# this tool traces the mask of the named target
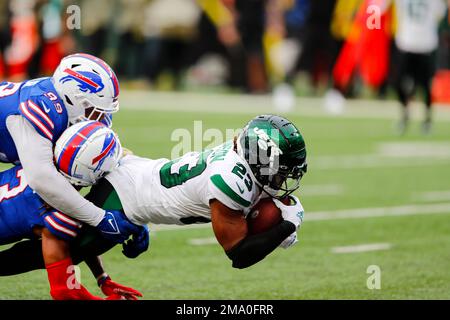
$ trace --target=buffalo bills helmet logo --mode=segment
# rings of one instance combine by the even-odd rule
[[[92,159],[92,161],[91,165],[94,165],[98,163],[98,164],[94,170],[94,172],[100,169],[105,159],[108,157],[114,156],[114,154],[116,151],[117,144],[115,135],[113,133],[109,133],[106,137],[104,141],[102,149],[99,155]]]
[[[63,71],[68,74],[68,75],[60,79],[61,84],[72,80],[78,82],[78,87],[82,92],[97,93],[104,89],[104,85],[101,78],[98,74],[93,72],[83,71],[77,72],[68,68]]]

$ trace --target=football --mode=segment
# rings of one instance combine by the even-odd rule
[[[272,198],[264,198],[258,202],[252,210],[248,215],[247,220],[248,227],[248,231],[250,235],[258,234],[266,231],[278,224],[282,221],[281,211],[273,202]],[[281,201],[285,204],[289,204],[290,202],[289,198],[287,197]]]

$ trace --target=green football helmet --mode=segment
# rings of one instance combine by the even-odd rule
[[[245,127],[237,139],[237,151],[239,155],[247,161],[258,183],[263,190],[273,197],[281,199],[287,196],[293,192],[299,187],[300,181],[303,176],[307,171],[306,150],[304,139],[298,129],[288,120],[282,117],[274,115],[260,115],[251,120]]]

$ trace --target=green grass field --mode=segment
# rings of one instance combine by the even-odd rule
[[[399,113],[395,102],[353,101],[342,116],[330,116],[323,113],[320,99],[298,99],[295,111],[287,115],[301,130],[306,140],[308,152],[308,173],[302,181],[302,186],[297,193],[305,208],[305,221],[299,233],[300,243],[288,250],[278,249],[256,265],[244,270],[233,269],[230,262],[219,245],[212,241],[213,234],[209,224],[199,228],[182,228],[168,229],[151,227],[151,246],[148,252],[133,260],[125,258],[118,247],[104,255],[104,264],[114,280],[134,287],[143,292],[145,299],[450,299],[450,108],[437,110],[434,131],[430,136],[421,136],[420,129],[421,109],[416,106],[410,129],[404,137],[394,135],[393,125]],[[121,137],[122,144],[139,155],[153,158],[168,157],[177,141],[171,141],[171,133],[178,128],[185,128],[192,131],[194,121],[202,120],[203,128],[234,129],[241,128],[254,115],[271,111],[270,99],[263,96],[254,97],[160,93],[124,92],[121,104],[123,109],[115,117],[114,127]],[[46,273],[41,270],[22,275],[0,278],[0,299],[50,299]],[[381,269],[381,288],[372,290],[367,288],[368,268],[373,264]],[[96,294],[101,294],[84,263],[81,267],[81,282]],[[358,245],[374,244],[380,250],[356,252]],[[192,239],[204,239],[205,245],[192,245]],[[347,247],[348,253],[335,253],[337,247]]]

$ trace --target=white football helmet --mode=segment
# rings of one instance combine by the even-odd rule
[[[82,121],[66,129],[56,143],[54,151],[54,156],[55,164],[61,174],[63,174],[74,186],[89,186],[94,184],[102,177],[116,168],[122,155],[122,148],[118,137],[113,130],[101,123],[96,121]]]
[[[63,58],[53,74],[52,81],[55,88],[58,94],[63,100],[67,108],[69,120],[71,124],[86,120],[92,120],[101,121],[111,126],[112,113],[119,111],[118,97],[119,93],[119,83],[117,78],[112,69],[102,60],[94,56],[82,53],[77,53]]]

